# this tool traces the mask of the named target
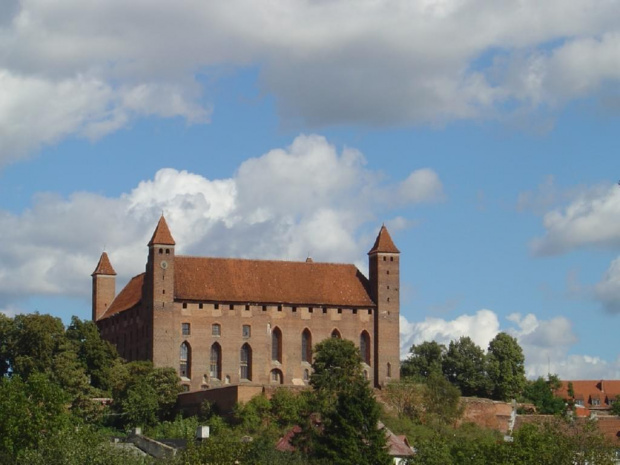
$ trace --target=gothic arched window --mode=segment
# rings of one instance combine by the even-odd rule
[[[272,330],[272,353],[271,357],[272,361],[276,361],[282,363],[282,331],[277,327]]]
[[[370,337],[367,331],[362,331],[360,338],[360,352],[363,362],[370,365],[371,356],[370,345]]]
[[[221,379],[222,354],[222,352],[220,344],[216,342],[211,346],[210,355],[210,374],[211,378],[217,379]]]
[[[245,343],[241,348],[240,353],[240,378],[243,380],[252,380],[252,350],[249,344]]]
[[[302,332],[301,341],[301,358],[302,362],[312,363],[312,336],[309,330],[307,328]]]
[[[180,347],[180,356],[179,369],[180,377],[185,378],[191,378],[191,348],[187,342],[183,342]]]

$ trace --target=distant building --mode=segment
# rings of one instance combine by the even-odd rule
[[[365,375],[376,387],[399,378],[399,252],[384,225],[369,253],[369,279],[352,264],[316,263],[309,259],[303,262],[176,256],[175,241],[162,215],[148,246],[148,257],[145,272],[134,276],[117,296],[115,290],[115,272],[106,253],[102,255],[92,277],[92,317],[104,338],[116,346],[121,356],[128,360],[152,360],[155,366],[170,366],[177,370],[186,390],[192,391],[233,384],[269,384],[304,385],[310,377],[313,345],[329,337],[341,337],[351,340],[360,348]]]
[[[567,401],[573,402],[577,410],[577,414],[583,416],[589,415],[590,411],[599,412],[609,411],[619,395],[620,397],[620,380],[568,380],[562,382],[561,387],[555,391],[555,395]],[[569,385],[573,387],[570,393]]]

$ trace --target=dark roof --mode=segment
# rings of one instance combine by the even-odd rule
[[[380,230],[373,247],[367,254],[382,253],[401,253],[394,244],[390,235],[384,224]]]
[[[175,245],[175,242],[171,234],[165,219],[163,215],[160,218],[156,228],[150,241],[147,246],[151,246],[155,244],[164,245]]]
[[[324,263],[237,259],[176,256],[175,261],[175,298],[182,300],[198,300],[224,302],[275,303],[368,307],[375,305],[369,294],[369,284],[367,278],[353,265]]]
[[[113,276],[117,274],[111,264],[108,257],[107,253],[103,252],[98,263],[96,268],[91,276],[100,275],[108,275]]]
[[[117,296],[104,314],[100,319],[106,318],[123,311],[132,308],[140,302],[142,295],[142,289],[144,281],[145,273],[143,273],[132,278],[129,282]]]

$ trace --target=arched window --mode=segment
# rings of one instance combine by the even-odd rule
[[[391,363],[388,362],[387,365],[387,377],[391,377]]]
[[[180,377],[185,378],[191,378],[191,348],[187,342],[183,342],[180,347],[180,367],[179,369]]]
[[[370,337],[367,331],[362,331],[360,338],[360,352],[363,362],[370,365],[371,356],[370,347]]]
[[[338,329],[334,329],[331,334],[331,337],[334,338],[341,338],[341,335]]]
[[[283,382],[283,378],[281,370],[277,369],[272,369],[270,375],[271,383],[274,384],[282,384]]]
[[[221,348],[220,344],[216,342],[211,346],[210,357],[210,377],[216,379],[221,379],[221,375],[222,357]]]
[[[272,353],[271,357],[272,361],[282,362],[282,331],[277,327],[272,330]]]
[[[312,336],[309,330],[307,328],[302,332],[301,341],[301,358],[302,362],[312,363]]]
[[[241,348],[240,353],[240,378],[243,380],[252,380],[252,350],[249,344],[245,343]]]

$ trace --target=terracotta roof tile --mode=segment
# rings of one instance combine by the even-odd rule
[[[96,268],[91,276],[100,275],[109,275],[113,276],[117,274],[111,264],[108,257],[107,253],[103,252],[98,263]]]
[[[386,227],[383,225],[380,230],[373,247],[368,253],[369,255],[375,253],[401,253],[394,244],[388,231]]]
[[[370,307],[375,305],[370,296],[368,279],[353,265],[324,263],[215,258],[178,256],[175,259],[175,299],[233,302],[252,302],[325,305]]]
[[[132,278],[129,282],[116,297],[106,312],[101,318],[102,319],[107,318],[113,315],[129,309],[133,307],[139,303],[141,299],[145,273],[143,273]]]
[[[160,218],[156,228],[148,246],[152,246],[153,244],[170,245],[175,245],[175,242],[171,234],[166,221],[163,215]]]
[[[559,389],[555,391],[555,395],[564,399],[568,399],[568,382],[573,384],[574,398],[578,400],[584,400],[587,404],[593,399],[604,401],[606,396],[609,399],[614,400],[617,395],[620,394],[620,380],[565,380]]]

